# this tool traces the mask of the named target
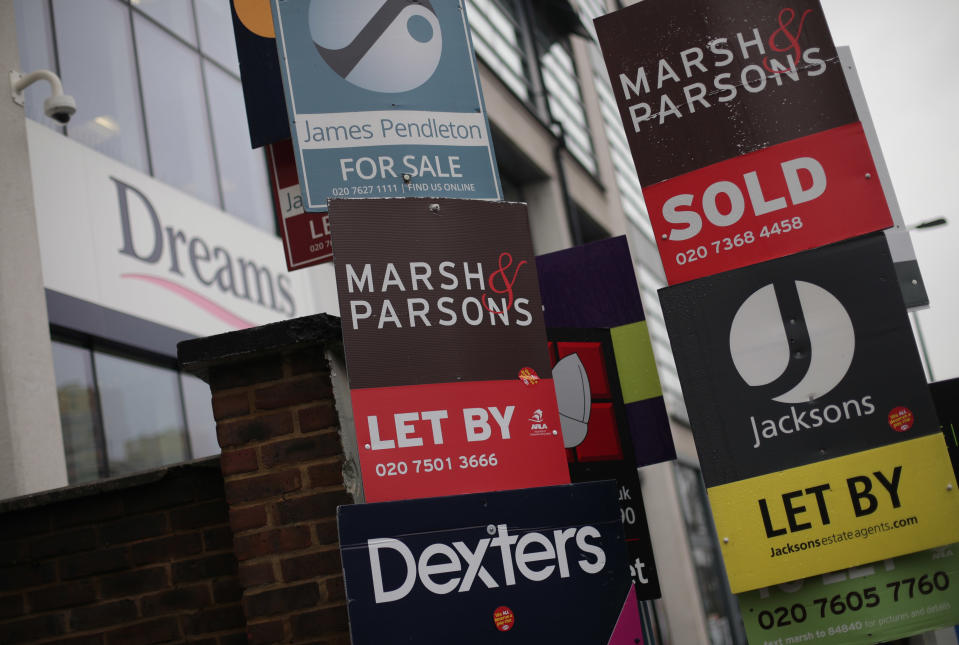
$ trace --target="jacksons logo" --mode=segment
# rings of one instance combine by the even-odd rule
[[[230,325],[239,328],[253,326],[254,322],[244,320],[199,291],[187,288],[179,278],[194,280],[207,288],[216,290],[215,296],[226,295],[261,306],[288,317],[294,316],[297,310],[289,277],[283,274],[275,275],[268,268],[252,260],[234,256],[223,246],[212,244],[200,237],[178,228],[163,224],[158,213],[146,195],[137,188],[114,177],[110,177],[116,187],[123,242],[118,252],[145,264],[165,269],[168,276],[152,274],[124,274],[124,278],[140,279],[171,291]]]
[[[618,78],[634,132],[654,124],[662,125],[669,119],[678,119],[704,109],[735,100],[740,93],[759,94],[771,87],[778,87],[823,74],[827,68],[820,46],[801,47],[800,38],[808,20],[823,20],[809,8],[800,15],[793,9],[786,7],[778,13],[778,27],[771,29],[765,26],[710,40],[703,45],[696,44],[681,51],[677,56],[659,59],[653,66],[639,66],[633,74],[620,73]],[[739,70],[721,71],[739,60],[744,64]]]
[[[377,538],[367,540],[375,604],[399,601],[409,595],[418,582],[432,594],[468,593],[478,581],[488,589],[513,586],[523,582],[517,576],[534,583],[570,578],[579,571],[592,576],[603,571],[607,560],[606,552],[595,542],[601,539],[601,533],[596,527],[589,525],[554,530],[549,533],[530,531],[521,535],[509,534],[506,523],[486,526],[487,534],[495,536],[480,539],[471,547],[461,540],[448,544],[441,542],[430,544],[417,554],[401,540],[390,538]],[[390,558],[389,575],[385,575],[381,559]]]
[[[777,402],[790,404],[788,412],[774,419],[750,418],[754,449],[760,446],[761,440],[819,427],[873,414],[876,410],[871,395],[815,407],[810,405],[829,393],[843,380],[852,364],[855,346],[855,334],[851,318],[842,303],[826,289],[810,282],[786,280],[765,285],[748,296],[734,315],[729,334],[730,353],[734,367],[745,383]]]
[[[491,272],[483,262],[463,262],[443,261],[433,264],[421,261],[411,261],[399,267],[390,261],[375,276],[373,265],[368,263],[363,265],[345,264],[345,270],[348,293],[387,294],[375,311],[369,300],[350,298],[349,315],[353,330],[375,326],[377,330],[388,326],[397,328],[440,325],[448,327],[463,322],[472,327],[504,325],[529,326],[533,321],[527,297],[515,297],[514,286],[521,270],[527,263],[526,259],[516,262],[510,252],[501,252],[498,259],[498,267]],[[446,296],[435,297],[441,292],[464,291],[477,293],[461,298]],[[418,292],[432,297],[407,296],[408,292]],[[495,299],[486,293],[487,289],[498,295]]]

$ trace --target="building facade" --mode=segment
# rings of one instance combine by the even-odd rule
[[[27,90],[24,108],[6,100],[0,111],[0,142],[6,152],[0,166],[0,404],[0,497],[10,497],[118,476],[218,453],[208,385],[177,369],[176,342],[320,312],[338,314],[331,264],[287,273],[276,228],[264,150],[250,150],[228,0],[3,0],[0,4],[0,61],[14,71],[54,70],[77,101],[78,111],[66,126],[44,116],[42,103],[49,90],[38,83]],[[726,584],[656,292],[665,283],[639,185],[592,26],[592,18],[618,8],[616,0],[466,0],[505,198],[528,203],[535,250],[544,253],[615,235],[628,236],[672,425],[679,460],[642,469],[641,476],[663,597],[645,607],[659,642],[724,644],[744,641],[734,603]]]

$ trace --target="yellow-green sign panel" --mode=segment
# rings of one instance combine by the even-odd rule
[[[959,489],[941,435],[929,435],[904,442],[707,489],[731,587],[735,593],[796,579],[798,575],[815,575],[954,542],[959,536]]]
[[[884,642],[959,623],[959,543],[942,547],[742,594],[738,598],[750,645],[786,645],[811,641],[849,645]]]

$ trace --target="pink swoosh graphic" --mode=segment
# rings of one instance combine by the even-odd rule
[[[149,282],[174,292],[215,317],[237,329],[252,328],[255,324],[239,317],[202,295],[173,282],[159,277],[143,274],[128,274],[121,274],[121,278],[132,278]]]

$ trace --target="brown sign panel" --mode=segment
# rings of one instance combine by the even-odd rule
[[[786,3],[751,0],[729,0],[705,3],[700,0],[648,0],[596,19],[595,24],[641,183],[646,186],[695,169],[804,136],[858,121],[822,8],[817,0],[802,0]]]
[[[569,478],[553,384],[535,262],[525,205],[472,200],[407,199],[331,200],[329,210],[344,342],[366,501],[382,501],[568,483]]]

